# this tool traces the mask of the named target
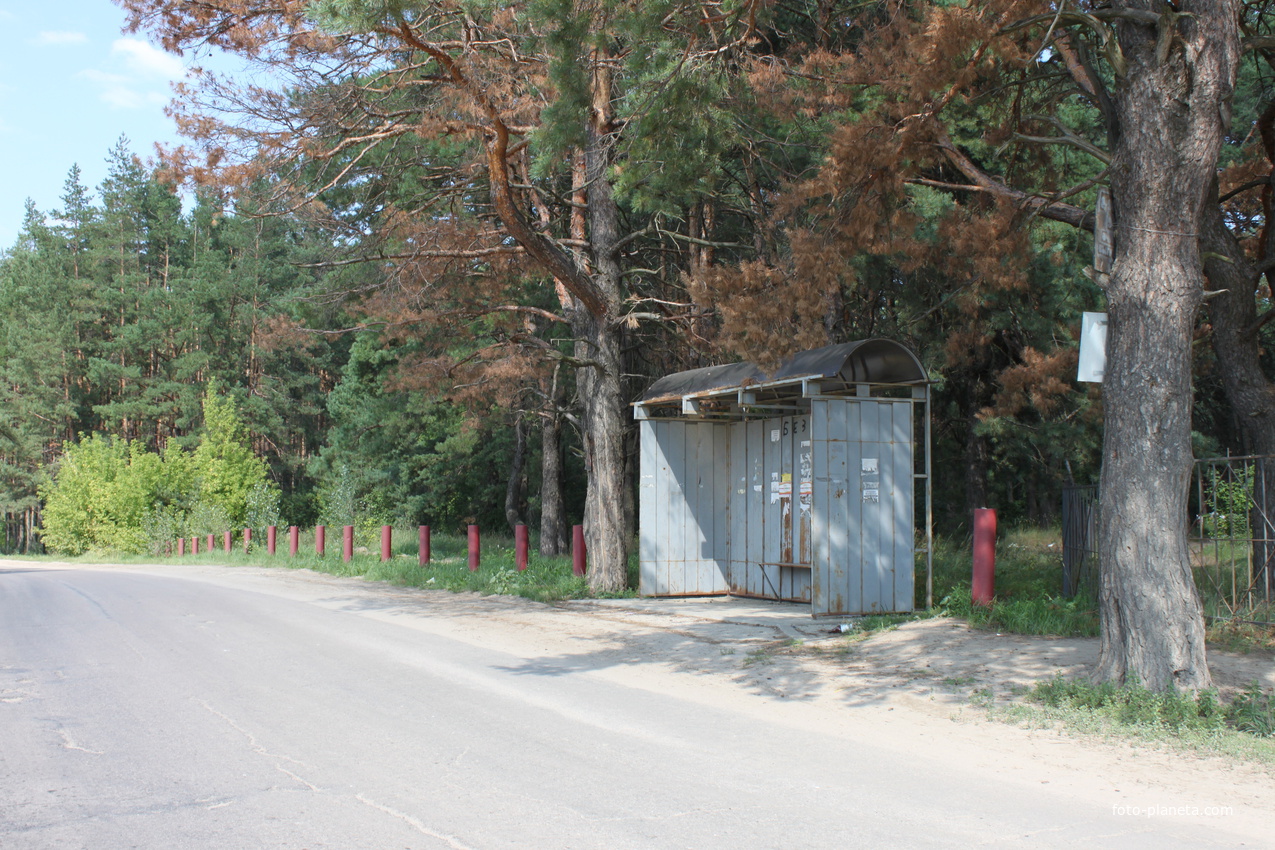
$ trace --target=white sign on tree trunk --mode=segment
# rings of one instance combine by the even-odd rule
[[[1079,356],[1078,381],[1102,383],[1105,369],[1107,326],[1107,313],[1083,312]]]

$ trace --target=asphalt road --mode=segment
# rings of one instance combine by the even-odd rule
[[[1032,786],[854,735],[769,720],[765,710],[736,711],[686,698],[649,677],[634,685],[550,658],[527,659],[348,608],[342,611],[266,592],[135,571],[14,567],[0,567],[0,848],[617,848],[1172,847],[1238,846],[1235,835],[1179,821],[1118,819],[1043,785]]]

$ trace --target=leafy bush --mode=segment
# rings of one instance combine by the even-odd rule
[[[71,555],[94,551],[159,554],[166,543],[181,535],[219,533],[243,522],[254,509],[258,518],[278,519],[278,491],[267,482],[265,464],[249,451],[246,432],[230,400],[221,398],[212,385],[204,406],[206,421],[196,452],[189,454],[171,442],[162,455],[147,450],[141,442],[126,443],[98,433],[66,446],[55,474],[42,484],[39,491],[45,505],[43,513],[44,543],[51,550]]]

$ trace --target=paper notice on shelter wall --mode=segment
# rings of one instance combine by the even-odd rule
[[[1107,313],[1083,312],[1077,381],[1102,383],[1105,370],[1107,327],[1108,329]]]

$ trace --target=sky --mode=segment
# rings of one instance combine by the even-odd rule
[[[106,175],[106,156],[122,134],[129,139],[131,149],[145,160],[154,156],[156,142],[179,143],[173,122],[163,112],[171,96],[171,84],[185,75],[184,59],[165,53],[142,36],[122,34],[124,12],[109,0],[0,0],[0,163],[0,251],[12,246],[20,229],[27,197],[44,213],[58,208],[68,170],[78,163],[84,184],[93,191]]]

